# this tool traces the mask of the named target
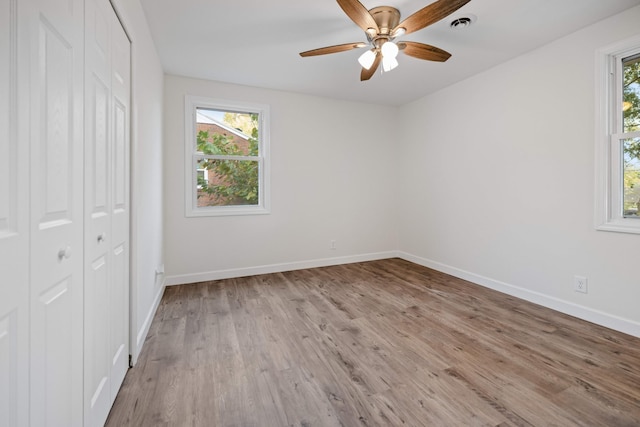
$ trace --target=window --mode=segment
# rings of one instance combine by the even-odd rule
[[[600,84],[596,99],[598,111],[596,119],[596,159],[597,173],[596,227],[601,230],[635,233],[640,233],[640,38],[636,38],[602,50],[598,54],[598,69]]]
[[[185,171],[186,193],[186,216],[207,216],[257,214],[269,213],[268,138],[268,106],[240,103],[188,96],[185,99]]]

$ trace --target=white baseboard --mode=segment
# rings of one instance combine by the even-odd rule
[[[265,274],[321,267],[377,260],[397,257],[398,253],[395,251],[384,252],[338,257],[302,261],[242,268],[212,271],[199,273],[167,276],[165,282],[167,286],[216,280]]]
[[[151,324],[159,305],[163,295],[166,284],[165,283],[166,281],[161,277],[162,282],[155,296],[152,304],[136,337],[135,347],[132,351],[132,365],[136,364],[140,353],[144,344],[144,342],[148,334]]]
[[[502,282],[431,260],[400,251],[396,255],[403,259],[462,279],[503,293],[518,298],[537,304],[580,319],[640,338],[640,323],[596,310],[540,293]]]

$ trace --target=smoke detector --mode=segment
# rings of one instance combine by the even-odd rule
[[[476,15],[466,14],[467,15],[453,17],[450,21],[450,28],[458,30],[467,28],[473,24],[477,19]]]

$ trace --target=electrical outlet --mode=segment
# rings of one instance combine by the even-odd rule
[[[577,292],[585,293],[585,295],[588,291],[588,281],[586,277],[580,276],[574,276],[574,290]]]
[[[336,240],[331,240],[330,243],[329,248],[330,250],[334,250],[338,249],[336,247]]]

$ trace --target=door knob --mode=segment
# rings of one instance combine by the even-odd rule
[[[71,248],[72,247],[68,246],[64,248],[59,250],[58,255],[59,260],[61,261],[64,259],[68,259],[70,258],[72,253]]]
[[[106,233],[103,232],[97,236],[97,239],[98,243],[101,243],[105,241],[106,239]]]

